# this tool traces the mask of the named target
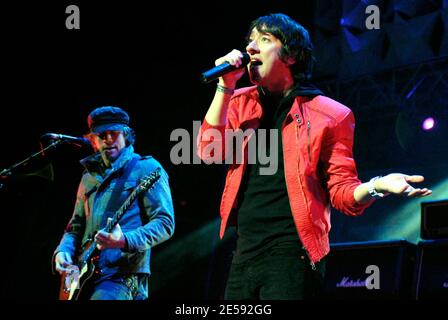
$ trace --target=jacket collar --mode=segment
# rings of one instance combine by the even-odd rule
[[[97,178],[97,180],[102,180],[113,173],[119,170],[132,158],[134,153],[134,149],[132,145],[124,148],[119,156],[112,164],[110,168],[106,168],[105,166],[100,152],[98,152],[81,160],[80,162],[91,175]]]
[[[302,97],[298,96],[294,99],[293,105],[288,113],[286,121],[289,123],[291,119],[300,127],[301,126],[305,123],[303,108],[303,103],[313,98],[306,97]]]
[[[289,112],[285,121],[289,123],[291,119],[296,122],[299,127],[303,125],[305,122],[303,111],[303,103],[308,101],[319,95],[324,95],[322,91],[310,84],[298,84],[295,86],[290,94],[295,95],[293,104]],[[252,111],[252,115],[258,115],[257,111],[262,112],[262,109],[260,105],[260,91],[257,86],[250,86],[252,87],[247,87],[236,90],[233,97],[244,95],[255,100],[259,106],[255,105]]]

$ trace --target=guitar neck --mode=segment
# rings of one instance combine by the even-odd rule
[[[89,247],[81,254],[80,259],[78,262],[78,264],[82,265],[88,263],[88,262],[90,259],[92,257],[98,254],[99,252],[98,248],[97,247],[97,243],[94,239],[93,241]]]
[[[110,233],[119,221],[124,214],[129,208],[133,202],[140,192],[138,186],[136,189],[135,188],[122,205],[116,212],[106,225],[105,230],[106,232]]]
[[[129,208],[138,195],[143,192],[151,189],[156,181],[160,178],[160,172],[162,171],[158,168],[148,176],[142,179],[142,181],[131,193],[122,205],[107,224],[105,228],[106,232],[110,233],[119,221],[124,214]]]

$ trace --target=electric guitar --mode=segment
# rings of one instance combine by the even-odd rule
[[[76,265],[67,272],[62,275],[61,284],[61,288],[59,294],[59,300],[77,300],[84,286],[95,273],[96,266],[96,262],[99,258],[100,250],[98,250],[96,241],[92,239],[85,245],[82,252],[76,260]],[[110,233],[140,193],[150,190],[160,177],[160,168],[155,170],[155,171],[141,179],[141,181],[138,186],[134,189],[125,201],[115,213],[112,218],[108,220],[104,231]]]

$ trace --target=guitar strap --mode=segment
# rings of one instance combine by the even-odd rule
[[[102,219],[100,227],[104,227],[106,224],[107,218],[111,216],[111,212],[113,215],[118,208],[121,203],[121,194],[123,190],[124,185],[133,169],[135,165],[139,159],[135,157],[128,162],[123,171],[121,176],[115,185],[114,189],[108,202],[104,213]]]

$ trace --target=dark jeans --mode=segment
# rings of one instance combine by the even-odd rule
[[[232,263],[226,287],[225,300],[293,300],[318,298],[322,288],[326,262],[322,261],[316,264],[316,270],[312,270],[309,259],[304,251],[297,248],[271,248],[262,254],[244,262],[238,264]]]
[[[128,275],[114,275],[109,277],[96,280],[94,284],[82,293],[81,299],[98,300],[144,300],[148,298],[148,276],[140,274],[132,274]]]

